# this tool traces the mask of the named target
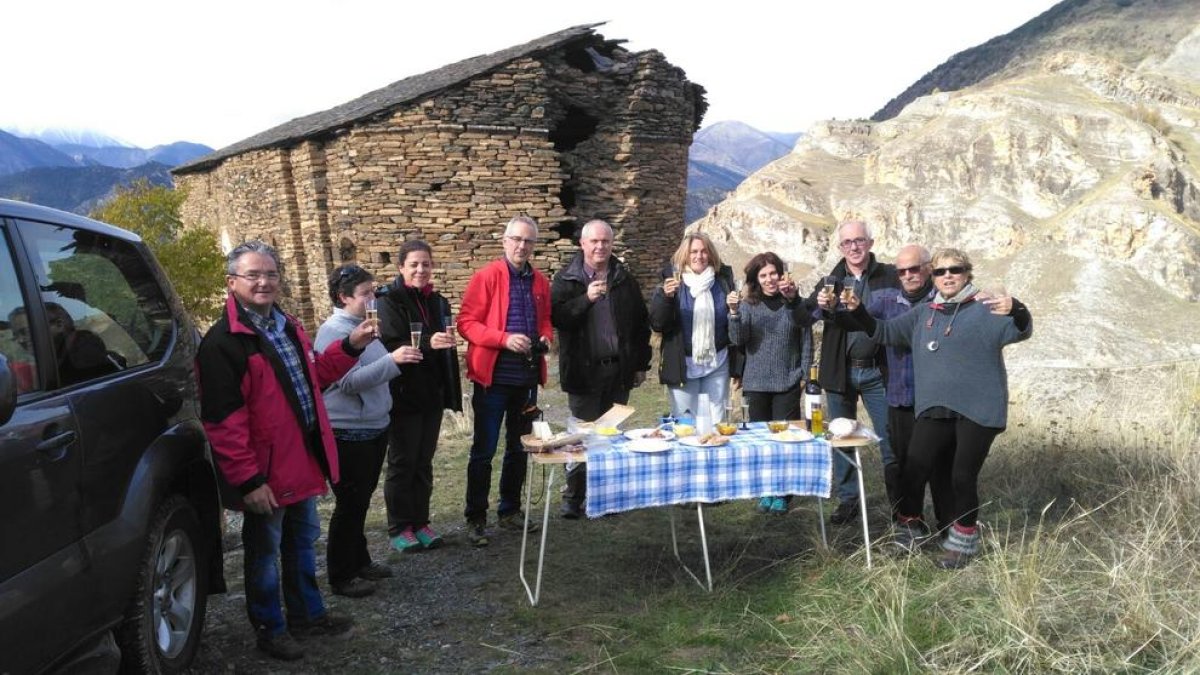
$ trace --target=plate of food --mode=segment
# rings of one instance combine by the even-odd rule
[[[772,434],[768,437],[774,442],[791,443],[798,443],[813,440],[814,435],[806,430],[800,429],[790,429]]]
[[[632,452],[647,453],[655,453],[667,451],[671,449],[671,442],[660,438],[638,438],[640,439],[630,441],[624,445],[624,448]]]
[[[725,445],[730,441],[729,437],[716,433],[712,433],[696,436],[689,436],[678,440],[682,444],[694,447],[709,447]]]
[[[676,436],[673,432],[660,428],[642,428],[625,431],[624,436],[630,440],[636,440],[645,438],[652,439],[674,440]]]

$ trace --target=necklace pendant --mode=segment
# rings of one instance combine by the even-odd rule
[[[926,344],[926,348],[931,352],[936,352],[939,348],[939,344],[937,340],[932,340]]]

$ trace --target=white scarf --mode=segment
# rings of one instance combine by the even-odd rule
[[[715,336],[715,308],[710,290],[715,280],[715,272],[710,265],[702,273],[696,274],[688,270],[683,272],[682,279],[693,299],[692,336],[692,361],[699,365],[712,365],[716,359]]]

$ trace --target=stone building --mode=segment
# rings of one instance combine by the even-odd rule
[[[403,238],[422,238],[434,248],[436,286],[456,304],[472,271],[503,253],[499,237],[504,223],[515,214],[529,214],[542,224],[535,264],[551,274],[575,253],[578,228],[589,218],[602,217],[615,226],[617,254],[632,266],[646,289],[682,234],[688,149],[706,108],[703,89],[655,50],[633,53],[593,31],[597,24],[570,28],[506,50],[469,59],[394,83],[329,110],[296,119],[178,167],[173,172],[177,186],[189,192],[182,211],[185,224],[215,228],[226,247],[256,237],[277,246],[285,262],[285,303],[309,325],[315,325],[330,312],[326,281],[334,266],[353,260],[388,282],[397,275],[395,255]]]

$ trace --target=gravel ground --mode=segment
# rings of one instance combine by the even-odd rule
[[[381,526],[367,526],[372,554],[397,572],[394,578],[378,582],[375,595],[354,600],[329,594],[324,573],[323,535],[318,560],[320,582],[330,609],[354,617],[358,623],[348,635],[303,642],[307,656],[294,664],[274,660],[257,651],[246,615],[241,569],[242,558],[237,531],[241,518],[232,513],[226,539],[225,572],[230,592],[210,597],[204,637],[193,671],[201,673],[250,673],[385,672],[445,673],[554,670],[566,645],[528,632],[513,614],[529,607],[516,575],[520,543],[519,533],[497,532],[488,548],[477,549],[469,546],[461,523],[447,524],[441,529],[446,545],[431,551],[401,554],[392,552]],[[326,523],[333,501],[327,498],[319,506]],[[374,514],[382,514],[382,498],[377,492]]]

